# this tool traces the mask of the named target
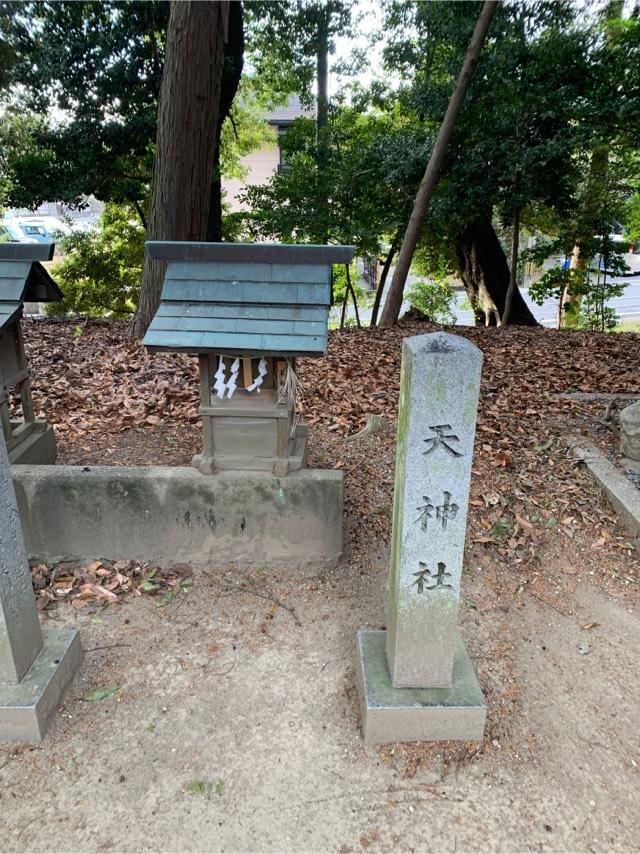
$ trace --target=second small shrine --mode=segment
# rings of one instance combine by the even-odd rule
[[[63,298],[62,292],[41,263],[53,259],[54,244],[0,243],[0,420],[11,463],[54,463],[56,456],[54,428],[45,421],[36,419],[30,385],[30,376],[24,346],[21,323],[25,301],[33,303],[59,301]],[[11,417],[9,407],[12,394],[19,398],[22,418]]]

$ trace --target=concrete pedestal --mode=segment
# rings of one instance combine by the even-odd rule
[[[0,742],[15,741],[37,742],[43,739],[45,732],[62,700],[63,695],[82,662],[83,654],[78,631],[71,629],[56,629],[43,630],[43,647],[26,674],[19,683],[0,683]]]
[[[56,442],[53,426],[44,421],[25,423],[12,422],[13,437],[7,444],[9,460],[12,465],[21,464],[54,464],[56,460]]]
[[[366,744],[447,740],[482,741],[486,717],[486,705],[470,660],[459,634],[455,639],[453,665],[453,682],[451,688],[395,688],[391,681],[385,648],[387,632],[362,630],[357,633],[357,653],[356,671],[360,701],[360,718],[363,737]]]

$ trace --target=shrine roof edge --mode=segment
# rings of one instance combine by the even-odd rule
[[[55,243],[24,244],[25,243],[0,242],[0,261],[49,261],[53,259]]]
[[[303,263],[323,264],[347,263],[353,258],[355,246],[302,244],[236,243],[214,243],[187,241],[147,241],[145,245],[149,256],[157,260],[202,262],[211,261],[235,263],[239,262],[297,264]]]

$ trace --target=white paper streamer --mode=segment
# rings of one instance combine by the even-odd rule
[[[247,387],[247,391],[250,392],[257,390],[260,394],[260,387],[263,383],[264,377],[268,372],[268,367],[266,361],[263,356],[260,360],[258,367],[258,375],[250,386]]]
[[[225,376],[225,365],[223,357],[219,355],[219,364],[218,369],[214,376],[215,376],[216,381],[212,389],[216,392],[218,399],[223,399],[226,387]]]
[[[231,366],[231,375],[226,385],[227,394],[228,398],[231,398],[236,390],[238,373],[239,373],[240,364],[240,360],[236,357],[234,361]]]

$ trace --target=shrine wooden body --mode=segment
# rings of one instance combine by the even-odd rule
[[[37,302],[62,300],[62,292],[39,261],[52,259],[54,244],[0,244],[0,421],[11,462],[53,462],[55,458],[55,441],[52,428],[44,421],[36,420],[30,386],[30,379],[23,341],[21,322],[24,301]],[[14,391],[20,396],[22,420],[11,419],[9,409],[10,396]]]
[[[219,244],[149,241],[146,248],[151,258],[167,262],[160,306],[143,341],[150,350],[197,353],[199,357],[201,401],[199,412],[203,422],[203,453],[194,457],[194,465],[207,474],[219,469],[266,470],[282,475],[304,466],[307,426],[296,422],[295,407],[296,357],[319,357],[326,351],[328,316],[331,300],[332,263],[348,263],[353,255],[354,247],[262,244]]]

